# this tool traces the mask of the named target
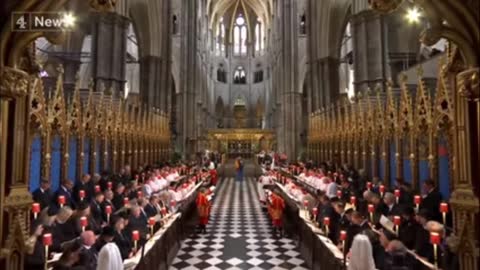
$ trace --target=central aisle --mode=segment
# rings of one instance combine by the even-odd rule
[[[201,269],[213,270],[218,269],[263,269],[267,270],[274,269],[278,270],[287,269],[308,269],[292,239],[284,238],[277,238],[273,236],[269,218],[266,213],[262,211],[258,198],[258,188],[254,179],[246,177],[244,181],[238,183],[232,178],[223,178],[216,192],[217,196],[213,205],[211,216],[207,229],[207,234],[201,234],[193,235],[184,241],[181,248],[170,269],[174,270]]]

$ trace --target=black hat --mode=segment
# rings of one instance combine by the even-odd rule
[[[53,204],[49,206],[47,212],[48,216],[53,216],[57,215],[59,211],[59,207],[57,205]]]
[[[109,237],[113,237],[115,235],[115,231],[114,231],[113,227],[109,226],[107,226],[103,228],[101,234],[103,236]]]
[[[87,209],[89,206],[89,204],[83,201],[79,203],[77,209],[78,210],[82,211],[83,210]]]

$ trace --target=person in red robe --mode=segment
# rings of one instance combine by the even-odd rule
[[[215,186],[216,186],[218,181],[218,177],[216,169],[210,169],[209,174],[210,172],[211,180],[211,184]]]
[[[278,195],[274,193],[273,192],[271,199],[270,209],[269,210],[274,228],[274,232],[276,233],[278,229],[279,234],[280,232],[280,237],[282,234],[283,221],[282,223],[283,212],[285,207],[285,203],[283,199]]]
[[[199,224],[200,230],[204,233],[206,233],[206,226],[208,222],[210,212],[210,208],[211,206],[206,194],[206,190],[205,189],[201,189],[197,196],[196,203],[199,216]]]

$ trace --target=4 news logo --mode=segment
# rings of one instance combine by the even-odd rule
[[[71,13],[61,12],[13,12],[12,21],[11,23],[12,27],[12,31],[72,31],[75,24],[75,17]]]

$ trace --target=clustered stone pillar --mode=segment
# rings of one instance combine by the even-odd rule
[[[142,103],[147,105],[149,107],[155,107],[165,112],[169,111],[169,102],[168,98],[170,94],[171,87],[170,60],[157,56],[145,56],[140,59],[140,83]]]
[[[385,33],[383,16],[370,10],[366,10],[352,16],[351,24],[353,44],[353,56],[355,75],[354,77],[355,91],[363,91],[369,87],[373,89],[377,83],[383,84],[387,77],[385,45]]]
[[[177,97],[177,110],[178,120],[177,124],[178,136],[178,149],[188,158],[195,153],[196,137],[196,130],[195,125],[191,122],[195,123],[196,103],[195,99],[197,88],[196,81],[198,61],[196,52],[197,44],[196,30],[197,18],[196,14],[198,1],[182,0],[181,46],[181,67],[180,78],[177,87],[179,89]]]
[[[128,18],[116,13],[107,13],[93,13],[91,17],[92,49],[92,59],[93,75],[97,91],[99,91],[102,84],[107,89],[111,88],[114,92],[114,96],[118,97],[120,93],[123,93],[125,85],[126,63],[126,52],[127,30],[130,23]]]

